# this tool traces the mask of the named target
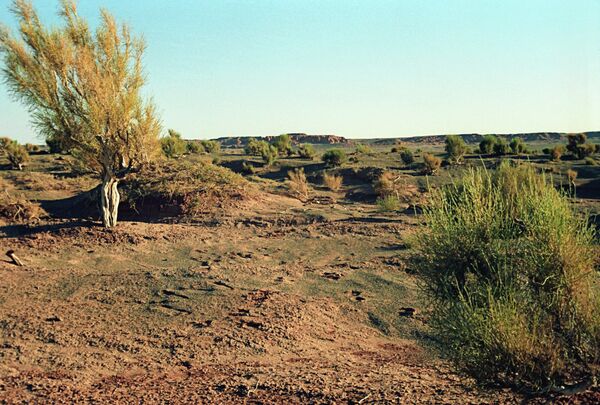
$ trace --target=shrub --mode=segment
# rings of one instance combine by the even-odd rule
[[[565,147],[562,145],[557,145],[553,147],[550,152],[550,155],[553,161],[560,161],[561,158],[565,150]]]
[[[9,161],[14,169],[21,170],[23,169],[23,165],[29,161],[29,155],[25,147],[21,145],[16,141],[12,140],[5,148],[5,152]]]
[[[577,178],[578,172],[572,169],[568,169],[566,172],[566,177],[570,184],[574,186],[576,178]]]
[[[186,149],[187,153],[194,154],[202,153],[205,152],[204,148],[201,143],[193,141],[187,141],[186,145]]]
[[[337,176],[333,174],[325,173],[323,175],[323,182],[324,184],[329,190],[334,191],[338,191],[342,186],[343,179],[342,176]]]
[[[277,150],[279,155],[283,156],[285,155],[290,156],[293,154],[291,137],[287,134],[282,134],[275,138],[272,144]]]
[[[493,151],[495,155],[500,156],[506,155],[511,153],[511,149],[509,145],[506,141],[506,140],[502,138],[498,138],[496,143],[493,146]]]
[[[401,150],[397,147],[392,147],[390,151],[392,153],[396,153],[400,151]]]
[[[160,139],[161,148],[165,156],[169,158],[174,158],[180,156],[184,154],[186,150],[186,142],[181,138],[181,134],[171,129],[168,130],[168,135]]]
[[[310,190],[306,176],[303,168],[298,168],[288,172],[288,188],[293,196],[303,201],[307,200],[309,196]]]
[[[34,153],[39,151],[40,150],[39,146],[34,144],[28,143],[27,142],[24,146],[27,152],[30,153]]]
[[[39,204],[39,203],[31,201],[22,196],[16,196],[7,192],[0,194],[0,218],[10,221],[19,222],[27,222],[47,216],[47,214]]]
[[[447,135],[445,141],[445,150],[448,155],[449,162],[456,163],[461,162],[463,157],[467,152],[467,147],[462,137],[455,135]]]
[[[47,146],[48,146],[48,151],[53,154],[55,154],[62,153],[67,151],[67,148],[63,146],[63,141],[60,139],[56,137],[48,136],[45,141]]]
[[[220,164],[222,160],[220,156],[214,156],[212,160],[212,164],[214,165],[218,165]]]
[[[373,153],[373,149],[368,145],[360,143],[358,143],[355,148],[355,152],[358,154],[369,154]]]
[[[583,159],[588,156],[594,153],[596,149],[594,145],[587,142],[587,136],[582,133],[578,134],[571,134],[567,135],[567,144],[566,149],[574,156],[578,159]]]
[[[510,145],[509,145],[512,152],[512,153],[517,154],[522,154],[527,153],[527,149],[526,145],[522,139],[518,137],[516,137],[511,140]]]
[[[414,161],[414,156],[411,150],[407,149],[403,149],[400,155],[400,157],[401,159],[404,164],[409,165],[413,163]]]
[[[248,141],[248,142],[245,148],[245,153],[249,155],[260,156],[262,156],[266,150],[268,150],[269,146],[268,142],[264,141],[260,141],[254,138],[253,138]]]
[[[248,162],[244,161],[242,164],[242,172],[246,174],[254,174],[256,173],[256,169],[254,165]]]
[[[202,146],[207,153],[216,153],[220,152],[221,148],[221,146],[219,142],[214,140],[202,140],[201,143]]]
[[[433,192],[430,205],[424,211],[425,230],[416,234],[414,243],[415,253],[413,264],[422,281],[421,287],[430,301],[432,310],[430,324],[439,344],[439,349],[461,369],[482,382],[492,382],[532,389],[562,385],[566,382],[591,377],[598,369],[600,358],[600,318],[599,273],[594,269],[598,258],[593,246],[594,232],[587,220],[576,213],[565,196],[555,189],[550,182],[526,164],[515,168],[503,163],[497,172],[492,173],[483,169],[469,171],[460,183]]]
[[[298,153],[301,158],[313,160],[316,154],[314,147],[310,144],[302,144],[304,145],[300,145],[298,149]]]
[[[332,149],[325,152],[322,157],[322,161],[328,166],[333,167],[340,166],[347,161],[347,157],[346,153],[342,150],[338,149]]]
[[[267,145],[267,147],[261,151],[261,156],[266,165],[266,166],[270,166],[274,164],[277,159],[278,155],[278,151],[276,147],[272,145]]]
[[[550,148],[544,148],[542,151],[543,153],[547,155],[551,155],[552,151],[552,149]]]
[[[594,159],[591,157],[586,157],[584,160],[586,165],[597,166],[598,164],[598,162]]]
[[[433,155],[428,153],[424,153],[423,155],[424,165],[424,173],[427,174],[433,175],[434,174],[438,171],[441,166],[442,160],[439,158]]]
[[[10,138],[6,137],[0,137],[0,153],[2,153],[4,152],[6,147],[12,142]]]
[[[382,198],[381,197],[377,198],[376,203],[378,207],[379,211],[396,211],[400,209],[400,201],[398,197],[394,195],[389,195]]]
[[[498,143],[499,138],[497,136],[493,135],[485,135],[479,145],[479,149],[481,154],[490,154],[494,152],[494,147],[496,143]]]

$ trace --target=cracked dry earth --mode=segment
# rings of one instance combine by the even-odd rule
[[[54,222],[6,233],[0,240],[0,249],[15,249],[26,264],[22,268],[0,260],[0,398],[6,403],[56,402],[175,403],[513,403],[523,399],[507,390],[484,390],[455,372],[427,348],[426,322],[421,314],[414,276],[403,266],[404,238],[415,229],[416,218],[408,216],[375,218],[371,215],[346,214],[310,217],[297,206],[284,213],[232,218],[206,225],[123,222],[112,232],[80,222]]]

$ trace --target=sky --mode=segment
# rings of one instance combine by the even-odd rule
[[[107,9],[145,37],[148,45],[145,61],[148,83],[145,91],[157,104],[165,130],[172,127],[188,138],[204,139],[225,136],[270,135],[285,133],[335,134],[352,138],[394,137],[457,133],[505,133],[546,131],[573,132],[600,130],[600,0],[165,0],[79,0],[79,13],[96,22],[100,6]],[[31,129],[27,110],[9,96],[5,84],[0,83],[0,134],[26,142],[42,139]],[[57,0],[33,0],[43,21],[58,25]],[[0,0],[0,22],[14,28],[14,18],[8,11],[11,0]]]

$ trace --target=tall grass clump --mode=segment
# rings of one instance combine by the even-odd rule
[[[497,383],[530,390],[543,390],[583,381],[593,381],[600,369],[600,276],[596,268],[597,256],[594,231],[585,218],[575,213],[566,196],[552,186],[551,182],[528,165],[515,167],[503,163],[496,172],[474,169],[467,173],[461,182],[434,192],[431,203],[425,210],[426,229],[416,235],[414,264],[422,279],[422,286],[431,304],[431,325],[441,350],[462,370],[484,383]]]
[[[297,168],[288,172],[288,188],[291,194],[300,200],[303,201],[307,200],[310,194],[310,187],[308,182],[303,168]]]

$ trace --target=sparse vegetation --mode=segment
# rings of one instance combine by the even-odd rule
[[[23,165],[29,161],[29,154],[27,150],[24,146],[13,140],[4,147],[4,150],[11,165],[13,169],[19,170],[23,170]]]
[[[575,181],[578,175],[578,172],[572,169],[568,169],[566,173],[566,176],[568,181],[571,186],[575,186]]]
[[[550,151],[550,155],[552,160],[555,161],[560,161],[561,158],[564,153],[565,149],[566,148],[562,145],[558,145],[553,147]]]
[[[333,167],[341,166],[347,161],[347,157],[346,153],[342,150],[338,149],[330,149],[324,153],[322,157],[322,161],[328,166]]]
[[[496,142],[493,146],[493,151],[496,156],[502,156],[507,155],[511,153],[511,148],[509,144],[507,143],[505,139],[501,138],[497,138]]]
[[[323,175],[323,184],[330,190],[335,192],[340,190],[342,186],[343,181],[343,177],[332,174],[325,172]]]
[[[178,157],[182,155],[186,152],[187,146],[186,142],[181,138],[181,134],[174,130],[168,129],[168,134],[164,137],[160,139],[161,148],[165,156],[169,158],[174,158]]]
[[[467,152],[467,147],[464,141],[460,136],[456,135],[450,135],[446,137],[445,144],[445,150],[448,156],[448,160],[452,163],[460,163]]]
[[[302,201],[304,201],[308,199],[310,192],[310,187],[306,178],[303,168],[299,168],[288,172],[288,188],[292,195]]]
[[[434,175],[440,169],[442,161],[441,159],[433,155],[428,153],[424,153],[423,155],[424,167],[424,172],[425,174]]]
[[[590,378],[598,369],[600,341],[600,298],[598,291],[597,255],[593,246],[594,233],[585,219],[574,212],[567,198],[560,194],[547,179],[535,173],[531,167],[524,165],[514,168],[504,163],[496,173],[480,170],[471,170],[460,183],[434,193],[431,204],[425,211],[426,230],[416,235],[414,264],[423,280],[423,290],[431,300],[432,310],[431,326],[438,340],[440,349],[462,369],[480,381],[495,382],[536,390],[557,387],[570,381]]]
[[[291,156],[293,153],[291,137],[287,134],[282,134],[275,139],[272,144],[277,150],[280,156]]]
[[[311,144],[303,144],[298,147],[298,154],[301,158],[305,159],[309,159],[312,160],[316,156],[316,152],[314,148]]]
[[[261,156],[264,162],[267,167],[272,166],[275,162],[276,161],[279,154],[278,150],[275,146],[267,144],[267,146],[262,150],[261,151]]]
[[[369,154],[373,153],[373,149],[368,145],[362,143],[358,143],[355,147],[355,153],[358,154]]]
[[[498,142],[498,137],[494,135],[485,135],[479,145],[479,150],[481,154],[489,154],[487,155],[494,153],[494,147]]]
[[[524,154],[528,152],[527,147],[525,143],[521,138],[517,137],[516,137],[511,140],[510,145],[509,145],[512,152],[512,153],[517,154]]]
[[[388,195],[384,197],[377,197],[376,204],[380,212],[389,211],[396,211],[400,209],[400,201],[397,196],[393,195]]]
[[[400,157],[402,161],[405,165],[409,165],[413,163],[414,163],[414,156],[411,150],[407,149],[401,150]]]

